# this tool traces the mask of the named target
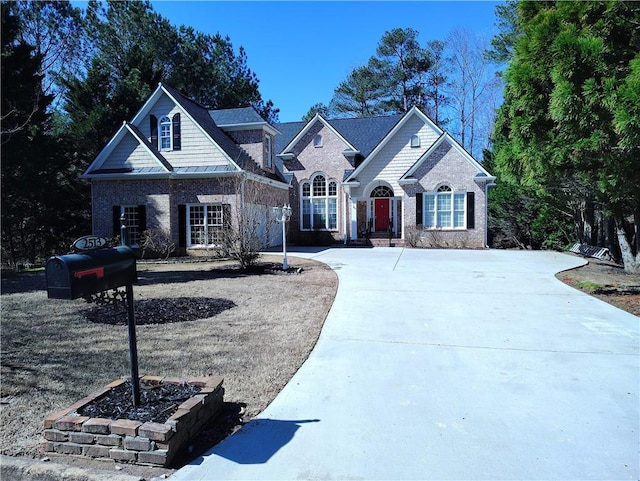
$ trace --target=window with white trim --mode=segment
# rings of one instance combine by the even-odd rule
[[[142,232],[140,230],[141,225],[140,212],[139,206],[135,205],[136,206],[123,205],[121,208],[121,215],[124,215],[124,224],[128,227],[129,237],[129,244],[132,245],[139,244]]]
[[[223,240],[222,236],[224,227],[224,209],[222,204],[195,204],[187,206],[187,222],[188,244],[191,247],[200,247],[220,245]]]
[[[314,147],[319,148],[323,147],[323,138],[321,134],[317,134],[314,138],[313,145],[314,143]]]
[[[449,185],[443,185],[435,192],[425,193],[423,197],[424,207],[424,227],[428,229],[442,228],[443,229],[464,229],[466,217],[466,192],[454,192]]]
[[[410,147],[412,148],[416,148],[421,146],[420,137],[416,134],[415,134],[411,136],[410,143]]]
[[[165,116],[160,119],[159,126],[159,150],[164,151],[168,150],[172,150],[172,120],[167,116]]]
[[[303,182],[301,186],[301,205],[302,217],[301,230],[337,230],[337,182],[334,180],[328,180],[324,174],[317,174],[309,181]]]

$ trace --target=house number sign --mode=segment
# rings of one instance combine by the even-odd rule
[[[106,238],[92,235],[88,235],[79,238],[75,240],[71,246],[71,250],[74,252],[89,251],[103,248],[107,247],[108,241]]]

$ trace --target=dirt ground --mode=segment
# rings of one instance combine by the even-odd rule
[[[225,402],[219,417],[204,429],[176,464],[176,468],[203,453],[263,410],[280,391],[306,359],[315,344],[337,290],[337,276],[330,268],[314,261],[289,257],[290,266],[303,269],[299,274],[265,273],[242,273],[226,262],[158,263],[138,263],[138,282],[134,287],[135,304],[190,297],[200,301],[208,297],[224,307],[202,315],[206,318],[171,323],[164,312],[155,324],[142,316],[137,327],[137,343],[140,374],[179,377],[214,374],[224,376]],[[44,271],[2,277],[2,294],[0,416],[0,454],[50,460],[93,470],[104,470],[140,476],[147,480],[171,473],[175,470],[61,456],[43,452],[42,423],[47,415],[65,408],[85,396],[130,373],[127,324],[115,325],[109,320],[98,322],[90,316],[97,307],[80,299],[71,301],[47,299]],[[282,261],[279,256],[264,256],[260,261],[269,265]]]
[[[589,259],[586,266],[558,273],[556,277],[567,284],[637,316],[640,316],[640,275],[627,274],[621,265],[596,259]]]

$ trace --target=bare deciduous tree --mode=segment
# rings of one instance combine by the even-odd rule
[[[272,207],[281,206],[288,200],[288,192],[284,190],[280,191],[274,187],[258,180],[250,174],[242,173],[227,182],[226,202],[223,206],[223,228],[216,232],[215,250],[220,256],[230,258],[239,262],[242,269],[247,269],[257,261],[262,249],[281,243],[281,232],[272,211]]]
[[[455,29],[449,36],[446,43],[451,61],[451,82],[449,86],[450,90],[451,107],[453,111],[452,129],[462,145],[473,155],[479,154],[487,145],[480,145],[480,141],[488,139],[490,130],[494,122],[498,99],[499,80],[491,68],[491,63],[485,55],[488,46],[486,41],[481,37],[466,29]]]

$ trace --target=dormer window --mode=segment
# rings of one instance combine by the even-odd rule
[[[314,146],[314,147],[319,148],[323,147],[323,140],[322,135],[318,134],[315,137],[313,142]]]
[[[421,146],[420,137],[417,135],[415,134],[411,136],[410,143],[411,148],[417,148]]]

